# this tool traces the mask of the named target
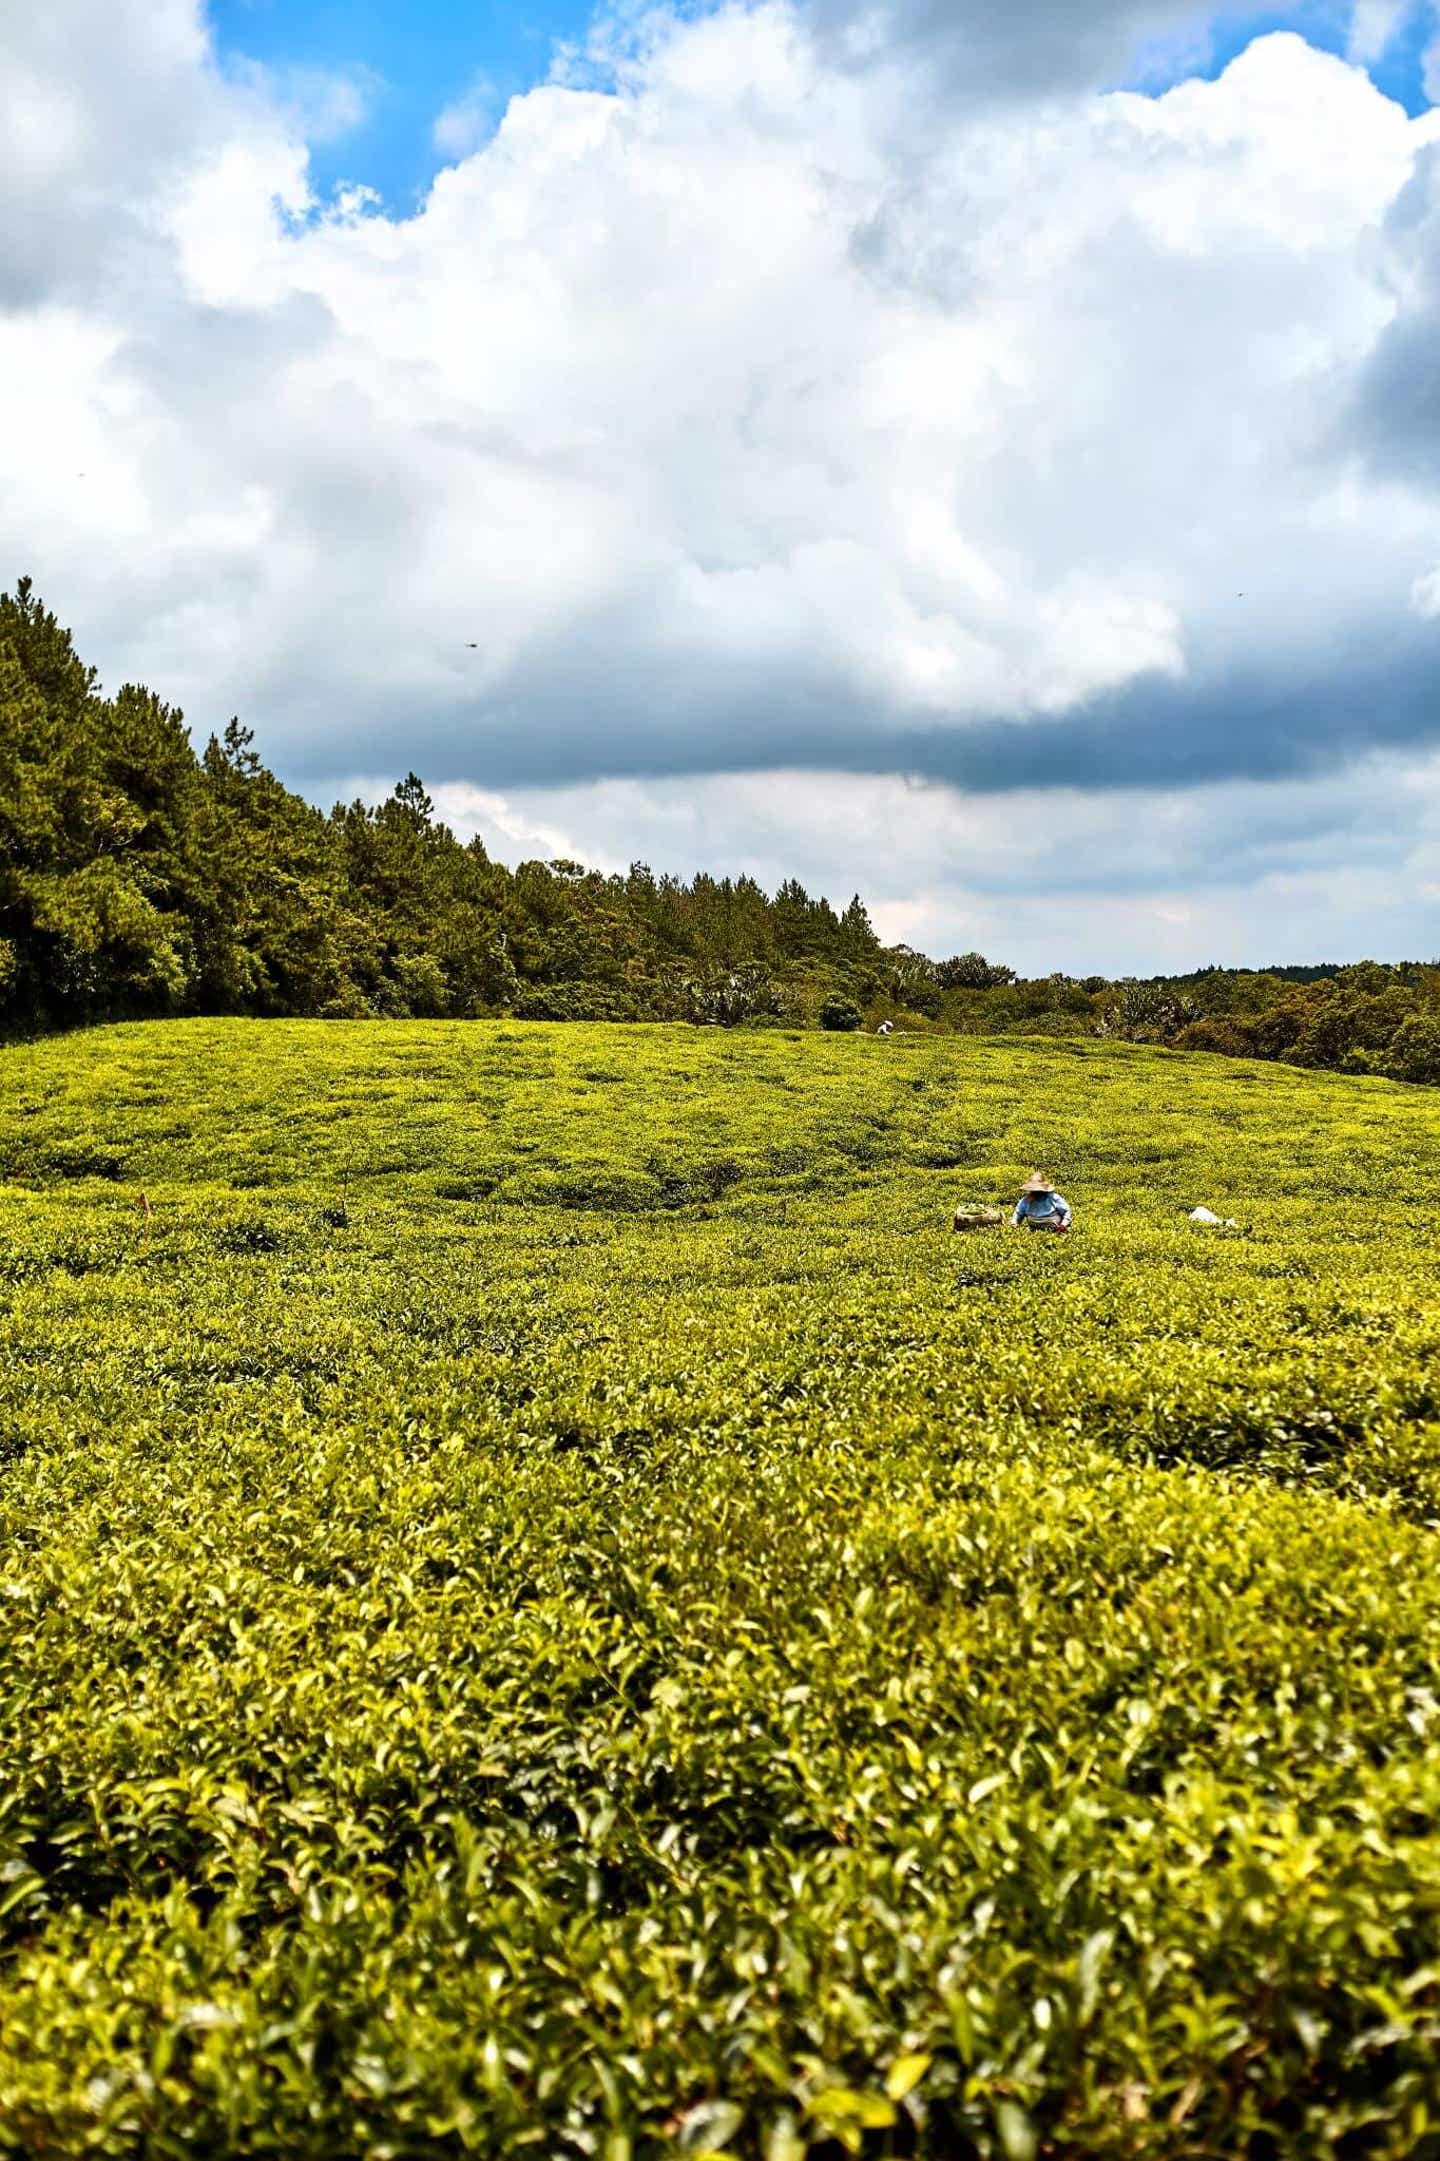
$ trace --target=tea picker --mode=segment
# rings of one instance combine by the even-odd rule
[[[1068,1201],[1056,1191],[1045,1176],[1037,1171],[1032,1173],[1023,1188],[1012,1217],[1012,1227],[1058,1234],[1069,1233],[1073,1219],[1073,1212]]]

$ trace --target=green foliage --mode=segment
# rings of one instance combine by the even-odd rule
[[[1100,1037],[1238,1057],[1255,1057],[1356,1074],[1375,1073],[1432,1084],[1440,1080],[1440,965],[1362,963],[1347,967],[1253,971],[1207,970],[1191,977],[1110,984],[1094,976],[1079,982],[1059,974],[1037,981],[1018,981],[972,956],[941,964],[935,973],[948,992],[939,1009],[944,1025],[966,1033],[1026,1032]]]
[[[282,1235],[263,1217],[248,1215],[239,1217],[223,1226],[217,1233],[216,1242],[220,1252],[229,1255],[241,1255],[249,1253],[271,1253],[279,1251],[284,1243]]]
[[[178,836],[194,766],[178,718],[146,692],[127,687],[114,702],[103,702],[65,633],[22,580],[16,596],[0,598],[0,927],[8,957],[0,976],[0,997],[13,1007],[42,1010],[50,1000],[76,1014],[112,1010],[136,998],[162,1008],[178,1005],[186,987],[190,932],[178,903],[187,870]]]
[[[778,1010],[779,999],[768,969],[751,963],[738,969],[714,969],[685,983],[684,1016],[698,1025],[734,1027]]]
[[[989,990],[1006,986],[1016,981],[1015,970],[991,963],[982,955],[974,951],[939,962],[936,972],[936,980],[941,989]]]
[[[1413,1088],[1081,1039],[1050,1044],[650,1028],[195,1022],[125,1026],[8,1049],[0,1112],[0,1608],[0,2153],[22,2156],[738,2156],[1259,2157],[1298,2161],[1433,2155],[1439,2121],[1440,1572],[1440,1252],[1425,1185],[1440,1131],[1436,1098]],[[955,1201],[1006,1203],[1042,1161],[1078,1209],[1069,1241],[950,1230]],[[1247,1227],[1224,1238],[1185,1223],[1198,1201]]]
[[[819,1010],[819,1021],[821,1028],[829,1032],[856,1032],[862,1025],[862,1015],[855,1002],[837,993],[826,998]]]
[[[1399,1080],[1433,1085],[1440,1084],[1440,1013],[1412,1012],[1400,1022],[1384,1048],[1384,1070]]]

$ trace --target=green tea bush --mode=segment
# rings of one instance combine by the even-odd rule
[[[65,1145],[55,1146],[44,1152],[37,1167],[41,1175],[61,1179],[98,1178],[115,1181],[124,1175],[124,1160],[112,1149],[81,1140]]]
[[[216,1235],[217,1248],[224,1254],[273,1253],[280,1250],[284,1242],[282,1235],[273,1225],[261,1217],[250,1215],[237,1218],[219,1229]]]
[[[184,1023],[113,1029],[8,1051],[0,1110],[0,1928],[0,2154],[71,2156],[738,2156],[750,2161],[1243,2156],[1268,2161],[1440,2155],[1440,1385],[1440,1237],[1424,1209],[1440,1106],[1416,1088],[1122,1045],[529,1025]],[[1039,1161],[1077,1207],[1069,1240],[950,1230],[956,1200],[1006,1205]],[[56,1178],[42,1166],[77,1139],[124,1162],[123,1177]],[[1246,1226],[1231,1238],[1189,1226],[1198,1202]]]

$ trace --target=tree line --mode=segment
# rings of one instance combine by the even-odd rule
[[[1213,969],[1183,980],[1029,979],[974,952],[939,961],[879,938],[858,894],[841,912],[791,878],[771,896],[752,879],[657,875],[642,862],[611,876],[565,860],[504,865],[445,826],[413,773],[379,806],[354,801],[324,812],[278,781],[237,719],[197,753],[180,712],[140,685],[106,696],[65,629],[24,580],[0,598],[0,1032],[12,1035],[114,1019],[206,1013],[343,1018],[513,1015],[533,1019],[681,1020],[716,1025],[898,1026],[971,1033],[1100,1034],[1440,1082],[1440,967],[1409,964],[1255,972]]]
[[[858,895],[841,913],[791,879],[771,897],[752,879],[656,876],[644,863],[611,877],[568,861],[496,863],[478,838],[463,843],[442,821],[413,773],[378,807],[355,801],[323,812],[276,779],[237,720],[196,753],[181,712],[134,684],[107,698],[66,631],[24,579],[0,600],[0,1022],[9,1032],[152,1014],[229,1013],[340,1018],[514,1014],[533,1019],[815,1019],[828,997],[866,1004],[894,972]]]

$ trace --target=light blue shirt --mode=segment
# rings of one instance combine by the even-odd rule
[[[1069,1203],[1059,1194],[1053,1191],[1038,1194],[1032,1193],[1022,1194],[1016,1206],[1012,1219],[1013,1226],[1020,1227],[1029,1223],[1046,1224],[1058,1218],[1067,1228],[1072,1219],[1072,1210]]]

